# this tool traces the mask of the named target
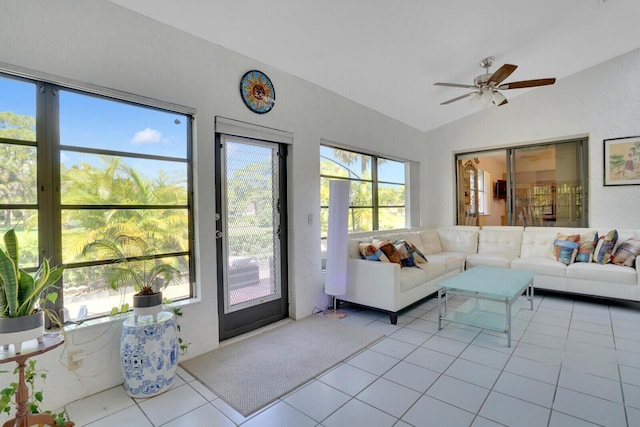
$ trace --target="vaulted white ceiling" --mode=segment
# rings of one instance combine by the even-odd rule
[[[640,0],[630,0],[303,0],[111,0],[127,8],[316,84],[422,131],[427,131],[477,111],[478,107],[465,100],[442,106],[441,102],[468,92],[464,89],[432,86],[436,82],[472,84],[474,76],[484,73],[477,63],[486,56],[495,56],[494,71],[504,63],[517,64],[519,68],[504,82],[550,77],[562,78],[640,47]],[[503,93],[510,99],[528,90],[553,90],[547,86],[533,89],[509,90]],[[509,104],[498,108],[511,108]]]

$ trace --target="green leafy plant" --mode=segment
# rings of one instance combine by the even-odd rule
[[[107,283],[110,288],[117,290],[129,286],[133,286],[138,295],[153,295],[174,281],[179,281],[182,273],[172,265],[161,262],[153,256],[153,248],[141,237],[121,234],[113,238],[98,239],[85,245],[82,252],[84,257],[93,251],[97,252],[100,258],[114,261],[107,272]],[[128,303],[121,306],[112,308],[110,315],[114,315],[127,312],[129,308]]]
[[[182,319],[183,313],[180,307],[175,306],[171,306],[173,313],[176,318],[176,327],[178,334],[178,348],[181,355],[185,354],[188,349],[188,346],[192,343],[183,341],[180,335],[181,331],[181,326],[179,321],[181,317]],[[163,301],[166,307],[174,302],[165,298]]]
[[[14,229],[10,229],[4,235],[4,250],[0,249],[0,317],[11,318],[26,316],[33,314],[40,306],[42,295],[46,293],[45,298],[55,304],[57,296],[55,292],[45,293],[53,289],[63,273],[64,267],[60,266],[51,268],[48,260],[44,259],[36,272],[32,275],[19,267],[19,250],[17,237]]]
[[[112,239],[100,239],[87,244],[83,249],[83,257],[95,249],[101,258],[115,260],[109,271],[107,282],[110,287],[115,290],[123,286],[133,285],[138,295],[148,295],[156,293],[173,281],[180,279],[180,271],[172,265],[160,262],[153,257],[153,250],[142,237],[121,234]]]
[[[41,410],[40,406],[43,401],[43,392],[36,387],[36,379],[46,380],[47,375],[46,371],[40,371],[36,370],[36,360],[29,360],[25,369],[25,381],[29,390],[27,405],[27,411],[33,414],[42,413],[47,413],[51,414],[57,426],[64,426],[66,422],[66,416],[64,412],[56,413]],[[0,390],[0,412],[9,415],[16,410],[15,405],[15,397],[17,393],[18,386],[18,382],[12,382],[8,386]],[[18,374],[18,367],[13,372],[14,376]],[[8,371],[0,371],[0,373],[8,373]]]

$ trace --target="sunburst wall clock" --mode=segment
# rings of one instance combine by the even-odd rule
[[[252,70],[245,73],[242,77],[240,83],[240,94],[246,106],[252,111],[259,114],[263,114],[269,112],[273,107],[275,103],[275,90],[271,81],[263,72],[256,70]]]

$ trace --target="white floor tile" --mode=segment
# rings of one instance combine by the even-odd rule
[[[420,347],[404,359],[407,362],[411,363],[439,372],[444,372],[455,359],[455,357],[428,349]]]
[[[628,423],[629,426],[640,426],[640,410],[629,407],[626,408],[627,411]]]
[[[507,372],[503,372],[494,387],[494,390],[544,407],[551,408],[555,390],[555,385],[553,385],[511,373]]]
[[[218,396],[207,387],[198,381],[193,381],[187,384],[191,387],[203,397],[208,401],[210,402],[218,398]]]
[[[432,370],[410,363],[402,361],[384,374],[383,378],[405,386],[422,393],[428,389],[436,380],[441,374]]]
[[[476,417],[476,418],[471,426],[472,427],[503,427],[503,424],[500,424],[482,417]]]
[[[484,388],[443,374],[427,391],[426,394],[432,397],[473,413],[477,412],[489,393],[489,389]]]
[[[329,427],[359,426],[378,427],[387,427],[392,426],[396,423],[397,419],[371,406],[356,399],[352,399],[346,404],[328,418],[322,422],[322,426]]]
[[[412,425],[417,426],[431,425],[441,427],[457,427],[470,425],[475,415],[441,401],[425,395],[401,418]],[[355,425],[367,425],[365,424],[352,424]]]
[[[509,354],[513,352],[515,348],[515,344],[514,340],[519,340],[524,331],[516,337],[515,331],[512,331],[512,346],[507,348],[507,338],[506,334],[494,331],[484,330],[471,342],[471,344],[482,347]]]
[[[615,348],[619,350],[627,351],[636,353],[640,353],[640,340],[633,340],[622,338],[615,338]]]
[[[419,319],[417,319],[412,322],[406,325],[406,327],[419,331],[426,333],[432,334],[436,334],[438,331],[438,327],[437,318],[435,321]]]
[[[615,402],[622,404],[622,392],[620,386],[620,382],[582,372],[569,369],[563,367],[560,374],[558,386],[603,399]]]
[[[314,420],[282,401],[280,401],[266,409],[242,424],[245,427],[278,427],[282,426],[311,427],[315,426],[317,424]]]
[[[624,407],[620,404],[598,398],[567,389],[559,387],[556,392],[553,409],[563,413],[601,425],[609,427],[622,427],[626,426],[626,421],[624,411]]]
[[[379,352],[398,359],[402,359],[417,348],[417,345],[410,344],[391,338],[387,337],[377,342],[377,343],[370,347],[371,350]]]
[[[461,358],[484,365],[498,369],[502,369],[505,365],[509,358],[509,355],[504,353],[478,346],[470,345],[460,355]]]
[[[564,414],[556,411],[552,411],[550,422],[548,427],[596,427],[599,425],[591,423],[587,421]]]
[[[640,387],[634,385],[623,383],[622,386],[623,386],[624,400],[626,405],[633,408],[640,410]]]
[[[428,340],[432,335],[428,333],[423,332],[410,328],[404,327],[390,335],[389,337],[400,341],[419,346]]]
[[[368,330],[384,335],[389,335],[393,333],[399,329],[402,325],[395,325],[391,324],[388,318],[381,320],[377,320],[373,322],[367,324],[362,328]]]
[[[392,367],[399,362],[399,359],[380,353],[370,350],[366,350],[347,361],[348,364],[359,368],[378,376],[382,375]]]
[[[523,358],[517,356],[513,356],[506,365],[504,370],[516,374],[554,385],[556,384],[559,376],[560,366],[547,364],[535,360]]]
[[[319,378],[319,380],[351,396],[355,396],[357,394],[378,378],[377,376],[349,364],[342,364]]]
[[[612,348],[614,348],[614,342],[612,334],[606,335],[600,334],[598,333],[572,329],[569,330],[568,340],[573,341],[578,341],[583,342],[594,345]]]
[[[518,344],[513,353],[514,356],[522,357],[528,359],[534,360],[546,364],[556,366],[560,366],[563,354],[561,350],[545,348],[522,342]]]
[[[421,395],[421,394],[411,389],[385,379],[380,378],[355,397],[356,398],[397,418],[401,417],[415,402]]]
[[[613,335],[613,328],[609,325],[604,325],[591,323],[572,319],[570,326],[571,329],[595,333],[609,336]]]
[[[622,365],[630,366],[633,367],[640,368],[640,358],[637,353],[627,351],[623,350],[616,350],[617,361]]]
[[[620,365],[619,370],[620,368],[620,375],[623,383],[631,384],[636,386],[640,386],[640,368],[630,367],[631,366]]]
[[[237,411],[224,401],[221,399],[216,399],[210,403],[224,415],[235,423],[240,424],[253,416],[245,417]]]
[[[445,372],[446,375],[489,389],[491,389],[495,383],[501,371],[497,369],[459,358],[453,362]]]
[[[319,422],[327,417],[352,397],[320,381],[313,381],[302,388],[286,397],[284,401],[301,412]]]
[[[550,410],[535,404],[492,391],[478,414],[489,419],[508,426],[521,427],[537,427],[546,425],[548,421]]]
[[[619,377],[618,364],[609,360],[600,360],[598,356],[594,350],[593,354],[585,352],[581,353],[567,352],[563,355],[563,367],[577,371],[583,372],[617,381],[619,381]],[[608,356],[604,358],[608,359]]]
[[[618,327],[614,327],[613,333],[616,340],[620,338],[635,341],[640,341],[640,329],[634,329]]]
[[[540,334],[549,335],[562,338],[566,338],[568,332],[568,328],[554,325],[545,324],[543,323],[531,322],[527,328],[527,332],[535,332]]]
[[[471,330],[466,328],[454,326],[454,324],[449,324],[442,329],[438,332],[437,336],[448,338],[468,343],[472,342],[479,334],[479,330]]]
[[[71,420],[78,426],[84,425],[120,411],[136,404],[126,393],[123,386],[118,386],[66,405],[66,409]]]
[[[436,351],[454,356],[458,356],[468,345],[468,343],[449,338],[446,338],[440,335],[435,335],[423,344],[422,347],[430,349]]]
[[[102,427],[121,426],[128,425],[126,426],[147,427],[153,427],[153,424],[148,419],[138,406],[132,406],[88,424],[79,424],[79,420],[75,419],[71,419],[75,424],[77,426],[84,425],[87,427]]]
[[[193,389],[187,385],[182,385],[159,395],[148,399],[138,404],[154,425],[160,425],[187,413],[207,403],[205,399]]]
[[[162,427],[190,427],[205,424],[218,427],[233,427],[236,425],[219,410],[210,404],[206,404],[174,420],[162,425]],[[132,423],[130,424],[123,423],[125,424],[113,424],[116,425],[136,425]]]
[[[533,330],[528,329],[523,335],[519,342],[526,343],[540,347],[548,348],[558,350],[563,350],[567,340],[563,337],[559,337],[551,335],[548,335],[532,331]]]

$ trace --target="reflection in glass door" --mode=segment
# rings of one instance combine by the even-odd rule
[[[220,334],[222,340],[287,317],[286,269],[283,264],[286,245],[285,219],[286,203],[285,193],[281,188],[284,178],[284,157],[286,146],[249,139],[220,135],[217,158],[220,163],[217,176],[218,212],[216,236],[219,250],[218,266]]]

